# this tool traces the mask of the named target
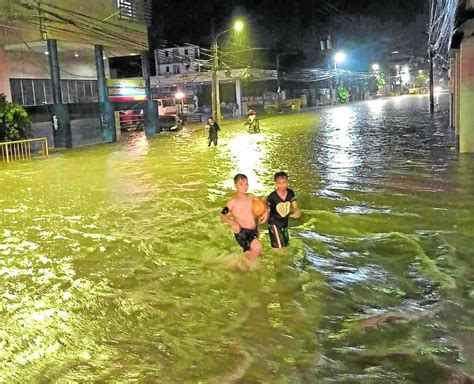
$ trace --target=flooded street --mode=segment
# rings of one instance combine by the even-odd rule
[[[433,116],[426,96],[405,96],[319,109],[312,112],[261,119],[261,134],[247,134],[241,122],[223,123],[218,146],[209,148],[203,129],[160,134],[148,140],[139,132],[120,143],[60,152],[48,159],[14,164],[0,168],[0,378],[0,382],[285,383],[459,383],[474,376],[474,156],[457,154],[454,135],[448,125],[448,96],[441,96]],[[271,250],[265,226],[260,229],[264,255],[252,271],[244,273],[229,267],[227,260],[241,252],[228,227],[220,222],[220,212],[233,191],[233,176],[240,171],[249,177],[250,192],[265,197],[273,190],[273,173],[286,170],[303,213],[302,218],[291,222],[291,244],[286,253]]]

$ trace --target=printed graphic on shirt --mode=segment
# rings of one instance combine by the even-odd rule
[[[276,205],[276,210],[282,218],[286,217],[290,212],[291,207],[291,203],[288,201],[284,202],[281,202]]]

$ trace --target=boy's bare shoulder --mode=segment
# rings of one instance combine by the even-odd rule
[[[236,196],[234,196],[230,198],[227,203],[227,207],[231,210],[234,205],[236,200]]]

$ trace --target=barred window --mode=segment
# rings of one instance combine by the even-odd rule
[[[51,79],[10,79],[10,83],[12,98],[13,102],[26,106],[42,105],[47,104],[53,104],[53,99]],[[97,80],[61,80],[62,103],[84,103],[97,101]]]
[[[119,18],[124,20],[128,20],[132,22],[139,22],[144,23],[149,26],[151,25],[151,18],[152,0],[117,0],[117,6],[119,10]]]

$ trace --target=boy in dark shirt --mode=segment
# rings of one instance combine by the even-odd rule
[[[274,180],[276,188],[267,198],[267,204],[269,209],[267,213],[269,233],[271,245],[274,248],[282,248],[288,246],[289,242],[288,225],[289,217],[296,219],[301,218],[301,213],[296,202],[296,197],[294,191],[288,188],[288,175],[284,172],[277,172],[274,176]]]

